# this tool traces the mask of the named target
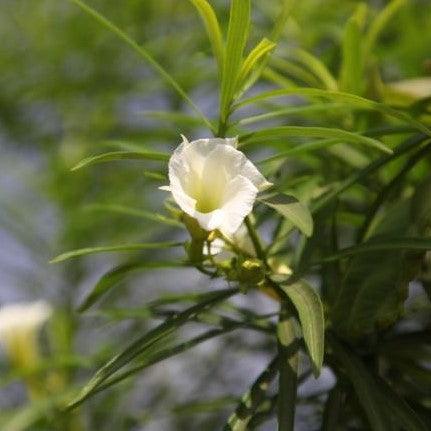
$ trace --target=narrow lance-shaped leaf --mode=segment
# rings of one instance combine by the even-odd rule
[[[69,404],[68,408],[71,409],[75,407],[92,392],[105,381],[120,369],[129,363],[138,356],[150,348],[156,343],[176,330],[204,310],[224,300],[237,293],[239,289],[227,289],[215,292],[210,292],[206,299],[169,319],[148,332],[131,344],[119,354],[114,357],[98,370],[94,376],[83,389],[78,397]]]
[[[165,161],[169,160],[169,154],[159,152],[147,151],[116,151],[97,155],[86,158],[81,161],[70,170],[75,171],[88,166],[100,163],[104,163],[113,161],[126,160],[152,160]]]
[[[403,427],[403,429],[410,431],[427,431],[429,428],[403,398],[400,397],[383,379],[379,379],[378,382],[379,394],[381,398],[383,405],[387,406],[394,417]],[[426,375],[429,376],[428,372]]]
[[[276,139],[286,137],[307,137],[330,138],[336,138],[343,142],[348,142],[354,144],[362,144],[379,150],[386,153],[391,154],[393,151],[381,142],[373,138],[350,132],[340,129],[322,127],[302,126],[283,126],[265,129],[264,129],[241,136],[239,139],[242,145],[259,142],[270,139]]]
[[[408,0],[393,0],[388,3],[386,7],[382,9],[375,19],[373,20],[365,37],[365,45],[366,55],[371,53],[378,38],[395,13],[403,6],[407,3]]]
[[[208,1],[204,0],[190,0],[195,7],[199,13],[204,23],[215,57],[217,61],[220,73],[221,73],[223,67],[224,61],[224,43],[223,38],[217,18],[217,17],[211,5]]]
[[[317,377],[320,373],[323,362],[324,352],[324,321],[323,306],[320,297],[314,289],[303,280],[299,282],[291,285],[280,285],[294,305],[298,313],[304,339],[312,364],[314,375]]]
[[[342,366],[356,393],[357,398],[365,413],[373,431],[387,431],[387,412],[380,402],[378,384],[374,379],[360,359],[346,348],[333,337],[330,337],[330,344],[336,359]]]
[[[108,246],[89,247],[70,251],[62,254],[56,257],[49,262],[52,263],[58,263],[73,258],[93,254],[99,253],[114,252],[122,252],[135,251],[157,249],[162,249],[183,246],[185,243],[177,242],[161,242],[157,243],[146,243],[128,244]]]
[[[338,90],[338,85],[336,80],[323,62],[317,57],[304,50],[300,49],[295,49],[294,54],[296,59],[301,62],[309,68],[322,82],[328,90]]]
[[[281,71],[283,76],[287,75],[290,78],[301,81],[311,87],[319,87],[320,83],[319,79],[317,77],[301,64],[292,61],[277,57],[273,57],[271,60],[271,66]],[[284,87],[287,85],[289,87],[291,86],[287,83],[280,80],[279,85]]]
[[[233,109],[238,109],[241,107],[273,98],[291,95],[303,96],[313,98],[322,98],[349,103],[352,107],[376,111],[380,112],[384,114],[398,119],[406,123],[411,125],[416,129],[430,136],[431,136],[431,130],[424,125],[407,114],[380,103],[372,101],[363,97],[352,94],[334,91],[322,90],[323,89],[295,87],[296,88],[287,88],[266,92],[261,94],[244,100],[234,106]]]
[[[189,264],[185,262],[165,261],[160,262],[158,261],[139,261],[137,262],[130,262],[116,267],[104,274],[86,297],[78,309],[79,313],[85,311],[95,303],[104,295],[117,285],[128,275],[132,272],[140,270],[147,270],[165,268],[180,268],[189,266]]]
[[[261,199],[262,203],[274,209],[279,213],[288,219],[307,236],[311,236],[313,231],[313,220],[311,215],[306,206],[299,202],[300,201],[291,195],[278,194],[277,195]]]
[[[238,79],[238,89],[239,91],[244,84],[249,75],[262,59],[276,47],[275,43],[265,38],[258,43],[258,44],[248,55],[244,61],[241,68]]]
[[[184,90],[170,74],[156,61],[148,51],[105,17],[81,0],[68,0],[70,1],[78,6],[87,14],[93,18],[103,26],[110,31],[127,44],[151,65],[168,84],[184,99],[199,116],[206,125],[208,126],[210,130],[213,130],[213,126],[201,111],[190,98]]]
[[[355,94],[361,94],[364,89],[364,66],[363,45],[362,28],[367,7],[364,3],[360,3],[352,17],[348,21],[344,33],[342,51],[342,59],[340,71],[339,86],[342,91]]]
[[[148,211],[138,208],[115,204],[92,204],[84,209],[91,211],[110,212],[144,219],[171,226],[180,227],[184,225],[177,220],[157,213]]]
[[[283,116],[299,114],[306,115],[318,113],[325,111],[339,109],[345,109],[346,105],[342,103],[333,103],[326,102],[319,104],[306,105],[298,106],[290,106],[286,108],[276,109],[266,113],[244,118],[235,123],[242,126],[247,125],[266,120]]]
[[[338,196],[347,190],[362,179],[370,175],[389,163],[407,153],[413,149],[419,147],[425,143],[429,138],[425,135],[419,134],[420,135],[415,135],[395,148],[393,154],[382,156],[374,161],[364,168],[355,172],[332,190],[316,200],[312,205],[311,209],[312,213],[315,213],[330,203]]]
[[[412,238],[407,237],[403,238],[393,238],[381,240],[374,239],[361,244],[343,249],[336,253],[323,259],[323,262],[329,262],[337,260],[361,253],[366,253],[372,251],[397,250],[421,250],[426,251],[431,250],[431,238]]]
[[[230,16],[229,21],[226,47],[221,87],[220,110],[221,121],[225,122],[229,114],[231,104],[237,85],[239,75],[243,60],[243,54],[248,36],[250,21],[250,0],[231,0]]]

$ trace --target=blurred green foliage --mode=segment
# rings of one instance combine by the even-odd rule
[[[129,161],[101,164],[73,172],[69,170],[87,156],[118,150],[171,152],[179,142],[179,133],[195,138],[211,134],[188,105],[134,50],[68,0],[2,0],[0,7],[0,188],[0,227],[7,243],[0,262],[1,299],[46,297],[58,310],[44,339],[48,363],[34,374],[51,379],[53,369],[62,377],[43,400],[28,402],[19,396],[15,405],[6,405],[0,414],[4,430],[166,429],[220,429],[249,382],[238,379],[238,389],[211,399],[211,392],[183,401],[181,384],[152,383],[144,400],[132,396],[147,391],[144,380],[129,379],[87,402],[72,414],[58,413],[94,369],[99,368],[130,341],[153,326],[153,320],[168,318],[170,306],[199,303],[200,297],[172,297],[163,283],[175,277],[191,277],[188,292],[209,292],[206,280],[193,278],[191,269],[179,274],[162,269],[180,254],[174,251],[145,251],[107,258],[78,258],[62,266],[50,266],[47,261],[61,252],[89,246],[184,240],[186,231],[154,221],[165,210],[157,187],[165,182],[166,166],[158,161]],[[329,97],[304,97],[300,94],[277,98],[266,97],[237,111],[225,125],[228,134],[244,137],[244,150],[257,160],[275,156],[259,165],[282,191],[293,195],[310,208],[314,219],[314,234],[309,239],[293,228],[302,226],[259,207],[256,224],[271,232],[271,251],[298,274],[319,280],[328,331],[325,364],[335,371],[337,383],[333,389],[298,397],[297,429],[316,429],[333,430],[416,430],[431,426],[430,372],[430,262],[423,245],[398,246],[392,241],[400,237],[428,239],[430,235],[429,144],[425,135],[395,118]],[[263,62],[259,81],[242,99],[271,90],[311,87],[327,91],[339,90],[383,104],[383,110],[394,107],[430,128],[431,66],[431,3],[427,0],[394,1],[392,10],[387,1],[319,0],[253,0],[247,53],[264,37],[269,37],[282,5],[290,11],[273,54]],[[220,77],[202,21],[189,0],[95,0],[87,3],[114,23],[155,57],[215,125],[218,121]],[[229,349],[258,357],[260,370],[275,348],[274,323],[268,318],[255,343],[232,334],[222,341],[215,359],[201,356],[208,373],[200,375],[202,391],[214,379],[224,382],[232,373],[251,380],[240,364],[222,358]],[[216,326],[227,333],[237,328],[231,317],[251,325],[263,324],[252,305],[263,305],[252,295],[247,309],[225,304],[217,312],[199,315],[198,323]],[[108,269],[124,263],[101,280],[106,285],[122,282],[89,317],[76,313],[83,296]],[[323,127],[355,133],[354,144],[318,141],[304,128]],[[246,419],[256,425],[274,415],[276,399],[260,394],[257,385],[251,388],[262,398]],[[336,253],[372,239],[386,243],[384,248],[338,259]],[[143,363],[170,355],[177,336],[170,336],[150,350]],[[21,381],[22,374],[2,362],[1,389],[8,397],[11,382]],[[212,1],[223,35],[228,31],[229,1]],[[152,275],[122,279],[122,274],[144,266],[151,261],[162,275],[154,280]],[[396,154],[388,157],[360,143],[362,134],[379,140]],[[153,282],[160,291],[154,303],[148,301],[144,289]],[[150,428],[161,412],[169,421]],[[293,129],[268,130],[274,127],[302,126],[304,130]],[[242,430],[237,417],[231,415],[230,422]],[[310,422],[300,423],[301,407]],[[264,122],[252,115],[269,114]],[[297,148],[307,145],[316,150],[304,151]],[[17,253],[8,257],[9,245]]]

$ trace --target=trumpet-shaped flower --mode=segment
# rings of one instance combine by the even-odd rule
[[[3,344],[12,362],[19,367],[30,367],[35,365],[38,360],[37,334],[42,325],[49,319],[52,313],[51,307],[44,300],[30,303],[17,303],[4,306],[0,308],[0,343]]]
[[[36,331],[48,320],[51,314],[51,309],[49,305],[41,300],[36,302],[28,303],[17,303],[4,306],[0,308],[0,341],[5,341],[18,333],[26,333]]]
[[[210,139],[201,139],[190,142],[183,136],[183,141],[175,151],[169,162],[169,177],[170,185],[161,188],[171,192],[176,202],[185,213],[196,219],[201,227],[205,230],[210,231],[218,229],[227,234],[232,234],[238,229],[246,216],[251,212],[258,193],[271,185],[244,154],[236,149],[237,138],[225,139],[216,138]]]

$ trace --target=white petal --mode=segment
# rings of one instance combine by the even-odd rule
[[[196,200],[192,198],[185,193],[179,180],[175,178],[171,182],[170,188],[173,196],[176,202],[181,209],[186,213],[193,217],[195,212]]]
[[[254,184],[256,188],[260,191],[264,190],[272,186],[272,183],[268,182],[262,174],[258,170],[251,161],[244,156],[245,159],[239,174],[247,178]]]
[[[169,192],[171,191],[171,187],[169,186],[161,186],[157,188],[160,190],[161,190]]]
[[[49,304],[44,301],[38,301],[30,303],[17,303],[6,305],[0,308],[0,341],[10,336],[14,336],[19,333],[36,330],[51,317],[52,310]]]
[[[225,234],[232,234],[238,230],[247,215],[252,211],[254,202],[257,196],[258,190],[250,180],[240,175],[239,175],[229,182],[225,196],[222,210],[225,215],[223,222],[220,228]]]
[[[224,222],[225,215],[223,211],[219,209],[213,211],[208,213],[202,213],[198,211],[194,211],[193,217],[197,220],[199,224],[204,230],[211,231],[219,228]]]

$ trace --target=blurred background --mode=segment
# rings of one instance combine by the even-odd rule
[[[158,162],[102,164],[75,172],[69,170],[86,156],[120,148],[132,148],[141,145],[170,152],[178,145],[180,132],[193,139],[208,133],[187,117],[189,109],[132,50],[67,0],[0,0],[0,304],[44,299],[54,311],[42,335],[43,356],[52,358],[50,369],[58,370],[72,387],[85,381],[89,371],[118,349],[123,337],[141,333],[151,324],[145,319],[128,319],[121,315],[120,308],[143,304],[167,293],[208,290],[208,279],[189,269],[150,270],[130,277],[104,299],[101,305],[80,316],[75,309],[102,274],[127,258],[124,254],[104,254],[71,260],[63,264],[49,264],[50,259],[62,252],[87,246],[186,239],[185,230],[154,224],[145,212],[163,212],[163,195],[156,188],[164,183],[165,166]],[[272,356],[266,338],[251,332],[217,339],[143,372],[137,380],[129,381],[89,401],[82,407],[79,420],[67,425],[71,430],[218,430],[242,394]],[[172,74],[210,119],[218,117],[217,72],[200,19],[188,1],[168,0],[94,0],[89,3],[145,47]],[[373,51],[385,84],[421,78],[420,92],[431,92],[431,9],[430,0],[411,0],[394,16]],[[297,46],[315,54],[336,74],[340,63],[340,47],[346,22],[360,2],[346,0],[300,0],[293,7],[277,52],[286,59]],[[4,350],[0,358],[0,419],[15,418],[11,430],[48,430],[39,423],[45,409],[27,399],[21,376],[13,373]],[[309,379],[299,390],[304,397],[298,413],[298,430],[315,430],[321,413],[313,407],[313,399],[334,383],[333,374],[326,368],[318,382]],[[253,0],[253,43],[269,33],[279,7],[279,0]],[[240,300],[262,313],[271,312],[275,305],[258,294]],[[143,259],[165,260],[171,256],[182,256],[183,250],[140,253]],[[223,27],[227,26],[228,0],[213,1]],[[371,16],[387,4],[384,0],[367,2]],[[306,85],[300,78],[292,71],[291,79]],[[169,111],[178,115],[167,117],[158,111]],[[292,124],[302,124],[302,118],[292,118]],[[273,422],[261,429],[274,429]],[[417,87],[407,85],[407,94]],[[123,207],[136,208],[135,214]]]

